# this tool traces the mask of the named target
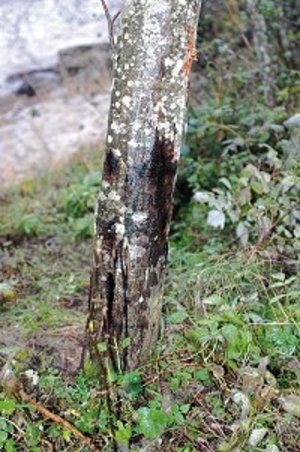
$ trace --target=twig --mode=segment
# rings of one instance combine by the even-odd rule
[[[99,450],[93,445],[91,441],[72,425],[67,421],[59,416],[52,413],[38,402],[34,400],[27,394],[21,389],[19,392],[20,397],[26,402],[30,404],[36,408],[43,416],[52,420],[56,423],[61,425],[72,433],[75,437],[79,438],[82,442],[84,444],[88,447],[94,452],[99,452]]]
[[[111,48],[114,48],[115,44],[114,39],[114,31],[113,33],[114,24],[116,20],[119,16],[120,15],[120,11],[114,16],[112,17],[111,15],[108,7],[105,0],[100,0],[105,14],[108,26],[108,28],[109,40]]]

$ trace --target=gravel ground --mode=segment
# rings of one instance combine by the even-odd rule
[[[107,26],[100,0],[0,0],[0,193],[26,179],[34,177],[36,173],[61,161],[66,161],[78,150],[91,145],[96,146],[103,141],[105,137],[109,102],[109,87],[97,92],[97,96],[92,99],[88,96],[70,96],[55,74],[58,62],[58,52],[62,49],[107,41]],[[47,94],[30,97],[26,95],[14,95],[18,81],[13,81],[21,74],[27,74],[33,71],[40,71],[42,80],[46,87]],[[112,14],[118,11],[122,0],[106,0]],[[45,77],[44,69],[47,69],[49,80]]]
[[[57,52],[62,48],[94,42],[100,39],[107,40],[107,28],[100,0],[0,0],[0,86],[7,76],[17,72],[27,71],[29,69],[51,66],[57,62]],[[122,0],[106,0],[111,12],[117,12]]]

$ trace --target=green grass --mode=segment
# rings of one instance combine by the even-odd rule
[[[9,193],[0,200],[0,268],[4,286],[0,280],[0,354],[2,389],[0,396],[0,451],[88,451],[87,447],[66,428],[42,415],[29,403],[15,396],[14,386],[19,380],[27,393],[49,410],[71,423],[100,450],[110,451],[115,440],[127,451],[207,452],[298,452],[300,443],[299,348],[299,215],[296,205],[298,198],[299,164],[285,165],[294,143],[282,123],[297,110],[297,72],[286,68],[284,59],[280,59],[276,108],[265,108],[257,91],[259,75],[251,49],[238,45],[241,35],[249,26],[246,15],[238,9],[238,1],[219,9],[205,12],[201,25],[201,70],[207,81],[200,104],[191,108],[185,146],[182,153],[172,232],[160,338],[152,360],[134,372],[111,377],[112,384],[123,397],[122,409],[118,418],[109,411],[103,389],[99,383],[97,366],[85,361],[82,371],[78,370],[84,338],[92,247],[93,209],[99,185],[99,159],[96,153],[83,154],[55,173],[46,172],[34,181],[25,182],[18,191]],[[226,218],[224,229],[214,228],[206,222],[211,208],[222,210]],[[200,191],[210,195],[211,206],[194,201],[193,195]],[[242,242],[236,232],[239,222],[248,230],[247,239]],[[270,0],[270,11],[275,11]],[[232,27],[233,18],[238,28]]]
[[[124,402],[121,419],[112,419],[115,428],[112,434],[108,410],[97,379],[97,370],[89,365],[73,377],[65,359],[58,359],[62,342],[66,344],[64,354],[72,353],[77,344],[73,337],[83,333],[85,318],[91,247],[89,228],[80,232],[72,226],[77,219],[86,218],[92,223],[92,200],[95,196],[98,177],[91,167],[79,160],[53,180],[49,176],[42,192],[38,188],[38,184],[10,195],[1,202],[7,214],[1,224],[2,273],[6,283],[17,292],[17,300],[5,303],[1,308],[1,338],[0,355],[5,365],[11,367],[31,395],[51,411],[62,416],[93,441],[100,450],[109,450],[113,435],[120,444],[131,443],[131,450],[143,450],[147,443],[159,440],[159,450],[189,451],[200,450],[232,451],[235,447],[249,451],[264,450],[274,444],[286,450],[297,451],[297,418],[283,409],[285,397],[295,393],[300,370],[295,366],[298,346],[297,307],[299,292],[296,276],[284,272],[283,266],[248,250],[220,253],[222,241],[197,245],[197,251],[190,252],[176,240],[171,244],[169,274],[167,279],[161,339],[152,361],[134,373],[114,377],[113,383],[122,391]],[[56,450],[81,450],[82,445],[69,431],[43,417],[27,403],[15,399],[4,391],[0,397],[0,445],[6,452],[25,448],[34,451],[43,450],[47,441],[55,445]],[[248,443],[251,432],[264,427],[267,432],[258,447],[250,448]],[[245,419],[241,417],[241,393],[248,408]],[[37,373],[38,381],[34,386],[30,370]],[[8,213],[18,211],[17,220]],[[218,242],[218,257],[213,256]],[[23,211],[16,207],[26,206]]]

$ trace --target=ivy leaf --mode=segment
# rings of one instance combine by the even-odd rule
[[[119,444],[124,445],[128,445],[129,441],[132,436],[132,431],[131,426],[130,424],[124,425],[121,421],[117,421],[117,425],[118,429],[116,432],[116,440]]]
[[[220,295],[216,294],[213,294],[208,297],[204,299],[203,298],[203,303],[207,305],[219,305],[224,304],[224,300]]]
[[[212,195],[210,193],[206,192],[201,192],[199,191],[194,194],[194,200],[200,203],[209,203],[211,201]]]
[[[107,350],[107,346],[106,342],[102,341],[101,341],[97,343],[97,347],[100,353],[101,352],[105,352]]]
[[[126,337],[124,340],[123,338],[122,345],[124,349],[129,347],[131,343],[131,339],[130,337]]]
[[[204,383],[204,384],[208,384],[210,381],[210,377],[209,373],[207,369],[199,369],[201,370],[197,370],[194,375],[195,379]]]
[[[294,395],[296,394],[291,394],[280,398],[280,401],[284,410],[293,416],[300,417],[300,396]]]
[[[264,194],[263,193],[263,188],[261,182],[257,180],[251,180],[251,187],[254,192],[260,195]]]
[[[148,439],[153,439],[157,438],[161,435],[165,428],[167,424],[167,416],[162,410],[158,409],[151,409],[147,407],[141,407],[137,412],[138,418],[137,427],[137,431],[142,434]]]
[[[180,409],[181,413],[186,414],[187,414],[190,409],[190,404],[182,404],[181,406],[180,404]]]
[[[11,438],[7,440],[5,444],[5,451],[8,452],[14,452],[16,451],[15,442],[12,438]]]
[[[219,179],[219,182],[223,184],[229,191],[230,189],[231,191],[232,187],[229,180],[227,178],[223,177]]]
[[[15,300],[17,295],[16,294],[15,290],[9,285],[5,283],[0,283],[0,303],[3,302],[3,303],[6,302],[13,301]]]
[[[7,399],[0,401],[0,412],[4,415],[10,415],[14,412],[16,403],[15,402],[14,400],[10,399]]]
[[[286,277],[286,275],[284,273],[280,272],[273,274],[270,276],[274,279],[282,282],[285,281]]]
[[[128,390],[132,397],[135,398],[142,390],[141,377],[137,373],[133,373],[128,375]]]
[[[6,440],[8,438],[8,434],[7,432],[2,430],[1,432],[0,430],[0,444],[3,444]]]
[[[219,210],[211,210],[208,215],[207,222],[208,225],[217,228],[224,229],[225,223],[225,216],[223,212]]]
[[[239,239],[242,246],[246,246],[248,242],[249,238],[249,232],[245,222],[242,221],[238,223],[236,230],[236,235]]]
[[[251,202],[251,191],[249,187],[248,186],[244,188],[237,193],[236,198],[237,203],[242,206]]]
[[[169,321],[173,324],[179,324],[183,322],[188,316],[187,312],[183,309],[181,309],[173,313],[169,316]]]

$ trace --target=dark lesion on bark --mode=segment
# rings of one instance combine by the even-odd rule
[[[113,209],[107,219],[102,211],[106,207],[107,199],[99,203],[99,214],[97,220],[97,230],[101,232],[102,242],[100,256],[100,267],[94,276],[92,283],[95,286],[90,293],[101,293],[101,309],[94,311],[94,315],[101,316],[106,313],[102,322],[96,319],[97,323],[103,325],[103,330],[98,332],[98,338],[107,342],[111,362],[117,371],[119,363],[125,370],[132,357],[125,348],[120,355],[122,361],[117,364],[116,348],[124,338],[130,337],[133,343],[130,352],[138,351],[145,335],[149,334],[149,329],[153,328],[149,321],[150,306],[152,293],[158,293],[161,285],[161,277],[166,264],[168,249],[167,244],[170,220],[172,213],[172,197],[177,167],[177,161],[174,142],[161,136],[157,130],[153,148],[147,151],[150,155],[150,161],[137,164],[131,168],[131,177],[125,180],[127,199],[125,201],[128,212],[137,212],[146,208],[149,212],[148,219],[141,223],[135,224],[131,215],[125,213],[125,239],[119,240],[116,234],[115,225],[118,221],[117,212]],[[150,243],[149,249],[145,249],[145,255],[133,265],[140,268],[140,274],[135,280],[134,286],[130,280],[129,271],[135,271],[131,266],[127,249],[124,245],[124,240],[129,240],[136,235],[141,238],[145,236]],[[106,155],[104,170],[105,181],[112,183],[118,172],[119,163],[110,148]],[[148,279],[144,281],[146,268],[149,269]],[[137,302],[141,296],[146,301],[141,303]]]
[[[155,266],[160,256],[167,256],[167,246],[168,230],[172,213],[172,195],[173,193],[177,168],[177,160],[175,156],[174,142],[167,139],[162,138],[157,131],[153,150],[149,175],[150,183],[153,189],[153,212],[151,218],[151,226],[153,245],[151,248],[151,264]]]
[[[113,322],[112,316],[112,312],[114,300],[115,288],[115,275],[111,272],[109,272],[107,276],[106,283],[106,290],[107,310],[107,326],[109,329],[109,325]]]
[[[112,149],[108,149],[106,153],[104,164],[104,173],[106,177],[108,179],[112,177],[112,176],[117,177],[117,175],[119,167],[119,160],[114,154]]]

